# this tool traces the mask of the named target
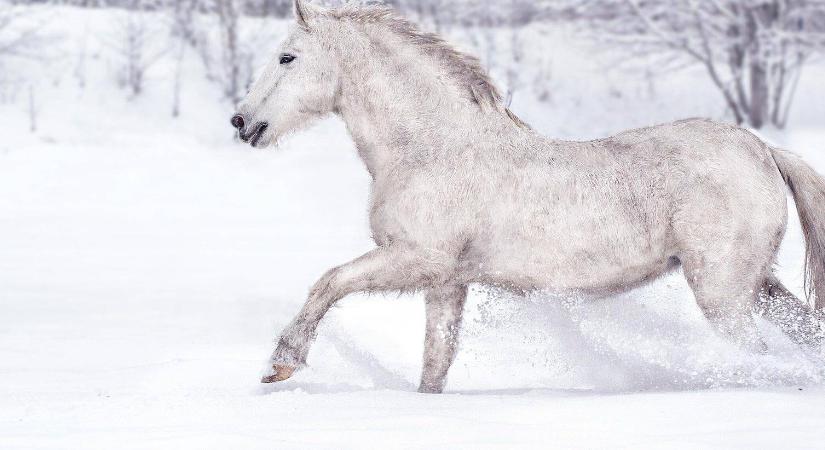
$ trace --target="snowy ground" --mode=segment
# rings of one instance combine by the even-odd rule
[[[469,302],[461,349],[444,396],[415,394],[423,336],[423,306],[420,296],[355,296],[344,301],[324,320],[307,368],[285,383],[265,386],[258,383],[275,336],[302,304],[308,286],[327,268],[355,257],[372,247],[365,219],[368,179],[341,124],[333,118],[286,142],[279,151],[254,151],[231,141],[227,120],[229,108],[218,103],[206,82],[188,74],[183,117],[171,120],[161,65],[145,97],[129,101],[112,84],[105,51],[91,50],[86,90],[75,87],[69,74],[45,88],[37,133],[29,133],[23,97],[0,103],[0,437],[0,448],[544,448],[550,447],[765,448],[810,448],[821,446],[825,424],[825,361],[794,347],[769,324],[761,324],[772,351],[766,355],[746,355],[715,336],[706,325],[678,275],[618,298],[588,302],[542,296],[520,299],[476,287]],[[591,98],[572,93],[609,91],[618,81],[561,72],[589,66],[569,48],[553,82],[559,92],[551,103],[516,102],[513,108],[537,127],[553,135],[590,137],[651,120],[714,113],[717,107],[711,90],[699,96],[676,78],[662,83],[655,98],[633,95]],[[825,172],[822,88],[810,79],[803,83],[793,129],[769,137],[797,151]],[[54,28],[70,36],[61,43],[68,48],[106,25],[107,12],[63,9]],[[798,290],[801,283],[801,235],[794,221],[783,247],[779,273]],[[548,48],[571,47],[560,33]]]

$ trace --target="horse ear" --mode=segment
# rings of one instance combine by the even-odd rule
[[[313,8],[308,4],[307,0],[294,0],[294,6],[295,16],[298,23],[301,27],[308,29],[309,27],[308,23],[310,19],[314,14]]]

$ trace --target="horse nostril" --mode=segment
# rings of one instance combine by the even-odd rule
[[[237,114],[232,117],[231,122],[232,126],[239,130],[243,128],[244,126],[244,122],[243,117],[239,114]]]

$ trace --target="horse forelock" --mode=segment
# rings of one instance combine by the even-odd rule
[[[527,126],[503,105],[501,94],[477,57],[457,50],[437,34],[420,30],[415,24],[397,14],[392,8],[384,6],[362,6],[349,4],[326,12],[334,18],[348,20],[361,24],[382,26],[402,40],[418,47],[425,54],[432,55],[443,64],[453,80],[467,90],[472,100],[482,108],[488,108],[502,112],[520,126]]]

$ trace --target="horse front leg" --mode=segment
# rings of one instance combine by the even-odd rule
[[[392,245],[375,249],[351,262],[332,269],[322,276],[313,287],[302,309],[281,335],[271,359],[273,373],[263,378],[262,383],[269,383],[281,381],[290,378],[294,371],[304,365],[318,326],[326,312],[338,301],[348,295],[356,292],[399,291],[414,290],[442,284],[452,266],[450,257],[445,253],[432,250],[423,250],[403,245]]]
[[[418,391],[422,393],[441,393],[445,386],[448,371],[456,355],[459,330],[463,314],[463,309],[467,294],[467,287],[463,285],[446,285],[431,289],[426,296],[426,323],[425,344],[421,380]]]

